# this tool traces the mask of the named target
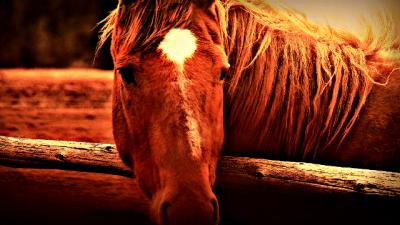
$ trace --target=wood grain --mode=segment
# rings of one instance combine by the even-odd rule
[[[149,224],[148,216],[149,200],[144,197],[130,171],[120,160],[114,145],[104,144],[24,139],[0,136],[0,170],[0,217],[10,219],[6,224],[49,224],[55,222],[65,224],[80,220],[79,224],[108,224],[114,221],[120,224]],[[275,161],[262,159],[223,156],[219,161],[215,191],[220,202],[222,225],[267,224],[346,224],[397,224],[400,205],[400,173],[329,166],[306,163]]]
[[[337,167],[297,162],[276,161],[264,159],[257,159],[253,158],[224,156],[219,160],[218,175],[219,179],[227,182],[236,181],[236,177],[240,180],[246,180],[245,185],[254,185],[256,182],[259,186],[267,185],[271,182],[280,182],[298,186],[308,186],[312,189],[321,189],[322,191],[353,192],[371,195],[375,195],[400,197],[400,173],[373,170]],[[98,172],[128,176],[132,176],[131,171],[123,163],[120,159],[114,145],[108,144],[44,140],[36,140],[20,138],[16,138],[0,136],[0,163],[7,165],[12,165],[20,167],[32,167],[65,169],[69,169],[81,171]]]

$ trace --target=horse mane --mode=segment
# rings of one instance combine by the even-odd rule
[[[391,23],[391,19],[382,19],[385,30],[378,36],[371,31],[364,41],[347,32],[334,30],[329,27],[318,26],[308,20],[301,14],[289,9],[281,9],[259,0],[216,0],[215,6],[220,19],[221,33],[230,65],[225,84],[225,129],[229,136],[240,140],[244,133],[251,138],[251,144],[261,151],[276,154],[283,154],[288,157],[305,159],[315,157],[318,151],[322,151],[333,143],[340,143],[346,136],[356,121],[374,84],[385,85],[400,56],[399,49],[400,43],[389,29]],[[98,48],[111,36],[117,36],[119,40],[113,40],[113,48],[120,48],[128,54],[136,49],[146,51],[152,49],[171,28],[188,25],[192,11],[189,1],[140,0],[141,4],[121,4],[103,21],[104,25],[101,32]]]
[[[348,32],[334,30],[329,27],[318,26],[306,19],[303,15],[287,8],[283,10],[259,1],[225,0],[217,3],[218,11],[225,16],[221,21],[222,32],[225,40],[225,48],[231,66],[225,86],[225,128],[231,138],[239,141],[245,132],[247,141],[257,149],[271,155],[279,154],[298,159],[314,158],[318,151],[322,151],[335,142],[339,145],[353,127],[374,84],[385,85],[399,57],[399,42],[390,30],[391,19],[382,17],[386,30],[377,38],[370,30],[364,42]]]

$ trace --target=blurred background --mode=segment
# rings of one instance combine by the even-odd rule
[[[118,0],[1,0],[0,5],[0,80],[0,135],[34,138],[112,143],[111,114],[112,63],[109,51],[109,43],[107,43],[94,63],[94,56],[99,28],[96,24],[107,16],[109,12],[115,8]]]
[[[304,14],[311,20],[322,25],[328,25],[339,29],[343,29],[349,31],[358,36],[365,34],[365,21],[377,29],[380,25],[378,17],[384,15],[391,17],[396,22],[393,27],[396,34],[400,34],[400,21],[400,9],[400,0],[269,0],[273,2],[282,2]]]
[[[101,51],[98,59],[93,63],[98,31],[97,23],[107,16],[108,12],[117,6],[117,0],[2,0],[0,4],[0,24],[2,28],[0,32],[0,67],[93,67],[107,69],[112,68],[107,46]],[[360,22],[362,17],[371,18],[380,10],[385,10],[392,15],[396,21],[400,21],[400,0],[394,0],[278,0],[271,0],[272,3],[281,1],[289,6],[294,8],[308,16],[312,20],[321,24],[327,24],[352,31],[357,34],[361,34],[364,29]]]
[[[95,25],[109,14],[107,13],[117,6],[117,0],[2,0],[0,3],[0,24],[1,28],[0,35],[0,67],[93,67],[107,69],[111,69],[112,67],[108,51],[102,51],[99,57],[93,65],[94,52],[97,41],[97,34],[99,29]]]
[[[1,0],[0,5],[0,81],[0,135],[16,136],[32,138],[73,140],[78,141],[105,142],[112,143],[111,113],[112,63],[109,51],[109,43],[103,48],[94,63],[94,57],[99,27],[95,26],[117,5],[118,0]],[[323,25],[329,25],[341,29],[345,29],[357,35],[363,34],[365,27],[361,22],[363,17],[373,22],[377,13],[384,11],[396,21],[400,20],[400,0],[269,0],[273,2],[281,1],[291,7],[305,14],[310,20]],[[400,21],[396,25],[394,32],[399,33]]]

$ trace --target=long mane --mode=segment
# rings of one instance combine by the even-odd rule
[[[398,41],[389,28],[392,20],[383,18],[386,30],[377,38],[371,31],[367,36],[366,40],[362,41],[349,33],[315,25],[300,14],[290,9],[282,10],[258,1],[248,1],[229,0],[217,3],[217,8],[225,17],[221,21],[224,35],[225,47],[231,66],[226,84],[226,120],[225,125],[231,139],[241,140],[246,133],[243,143],[251,144],[259,151],[264,151],[270,154],[282,154],[287,157],[305,159],[315,157],[316,153],[325,149],[333,143],[339,144],[346,136],[355,123],[374,84],[383,85],[387,82],[389,74],[392,72],[399,55]]]
[[[215,5],[219,16],[224,45],[231,67],[228,73],[225,86],[225,128],[227,136],[245,144],[251,143],[250,147],[255,147],[258,151],[284,155],[288,157],[305,159],[315,157],[316,153],[325,149],[334,143],[339,144],[346,136],[355,123],[374,84],[385,85],[399,58],[399,42],[389,28],[391,20],[383,19],[385,30],[378,37],[370,31],[363,42],[349,33],[315,25],[299,13],[289,9],[279,9],[262,1],[226,0],[217,0]],[[99,43],[99,47],[114,33],[127,51],[140,47],[146,50],[150,46],[170,28],[183,25],[188,21],[191,14],[189,1],[171,1],[178,3],[169,8],[162,4],[169,1],[156,0],[141,4],[141,8],[121,5],[106,18]],[[117,33],[119,25],[122,33]]]

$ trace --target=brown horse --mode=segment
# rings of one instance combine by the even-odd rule
[[[399,170],[400,156],[400,78],[396,72],[399,61],[399,46],[390,30],[384,30],[379,38],[371,33],[364,42],[348,33],[317,26],[293,11],[281,10],[263,3],[234,0],[125,0],[106,18],[99,46],[111,35],[112,39],[111,50],[115,66],[115,73],[113,93],[113,132],[117,147],[124,162],[133,169],[141,188],[153,202],[152,215],[157,224],[217,224],[219,220],[218,202],[212,191],[215,178],[217,160],[222,148],[225,154],[255,155],[262,157],[296,160]]]

